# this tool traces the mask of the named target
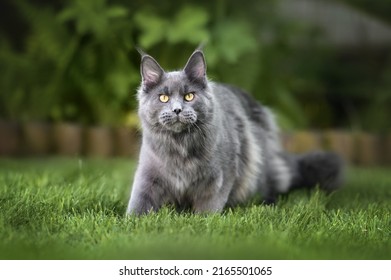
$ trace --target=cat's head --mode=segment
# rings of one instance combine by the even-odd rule
[[[154,131],[179,133],[184,132],[189,132],[200,127],[200,125],[207,123],[210,116],[212,108],[207,77],[206,76],[206,63],[202,51],[196,50],[189,59],[185,67],[180,71],[165,72],[155,59],[148,55],[143,54],[141,62],[141,70],[142,82],[138,93],[139,105],[139,113],[143,126],[147,126]]]

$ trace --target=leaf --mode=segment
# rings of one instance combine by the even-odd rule
[[[77,31],[80,35],[84,35],[90,33],[101,39],[106,38],[108,34],[112,31],[111,28],[113,19],[124,18],[129,13],[127,8],[120,6],[110,6],[104,1],[84,0],[86,1],[71,1],[65,9],[59,13],[58,18],[60,22],[74,21]]]
[[[169,43],[188,42],[194,44],[200,44],[200,42],[206,41],[209,37],[209,33],[207,29],[207,24],[209,20],[209,16],[206,10],[202,8],[196,7],[189,6],[182,8],[176,16],[174,22],[169,26],[167,34],[167,38]]]
[[[65,9],[59,13],[57,17],[60,22],[66,22],[75,19],[77,16],[74,10],[72,9]]]
[[[106,13],[107,18],[119,18],[124,17],[128,15],[128,10],[126,8],[119,6],[113,6],[109,8]]]
[[[254,35],[252,34],[250,26],[246,23],[242,21],[234,21],[229,20],[218,23],[213,32],[215,40],[215,44],[218,51],[225,60],[230,63],[236,63],[241,55],[247,52],[250,52],[255,50],[257,46],[257,42]]]
[[[139,38],[139,45],[143,48],[148,49],[160,42],[164,40],[168,23],[166,20],[161,18],[155,14],[150,12],[144,11],[140,11],[142,12],[137,13],[134,18],[136,26],[142,31],[142,33]]]

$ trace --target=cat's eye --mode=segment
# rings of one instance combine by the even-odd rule
[[[169,100],[169,96],[164,94],[163,94],[159,96],[160,101],[164,103],[167,103]]]
[[[194,93],[187,93],[184,97],[185,100],[189,102],[193,100],[194,98]]]

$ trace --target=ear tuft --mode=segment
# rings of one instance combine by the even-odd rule
[[[162,77],[164,73],[164,71],[161,67],[156,61],[155,59],[148,55],[143,55],[141,62],[141,68],[142,82],[145,89],[149,89],[154,87],[160,82]]]
[[[203,52],[200,50],[196,50],[191,56],[188,61],[184,69],[184,72],[191,82],[199,83],[204,86],[206,86],[207,79],[206,78],[206,64]]]

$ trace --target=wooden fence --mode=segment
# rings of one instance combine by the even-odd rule
[[[27,123],[23,124],[0,121],[0,156],[5,157],[50,156],[54,155],[60,156],[107,157],[116,156],[121,157],[137,157],[140,143],[140,133],[136,128],[120,127],[85,127],[75,124],[61,123],[57,124],[35,123]],[[326,131],[298,131],[281,133],[282,143],[286,150],[293,153],[301,153],[319,149],[333,151],[341,155],[348,164],[367,166],[378,165],[391,165],[391,133],[379,135],[362,132],[328,130]]]
[[[283,133],[282,137],[284,146],[286,150],[294,153],[298,153],[321,149],[338,153],[347,163],[354,165],[368,166],[381,165],[391,165],[391,133],[385,134],[374,134],[358,131],[325,130],[327,131],[298,131],[290,133]]]

